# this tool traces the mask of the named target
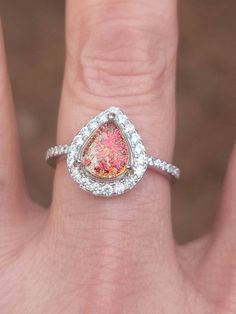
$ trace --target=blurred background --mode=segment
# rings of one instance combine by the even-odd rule
[[[211,225],[219,204],[221,188],[228,159],[232,150],[236,132],[236,109],[233,84],[233,69],[236,65],[235,50],[233,54],[233,41],[235,41],[236,21],[234,13],[236,9],[236,0],[206,0],[202,1],[192,0],[179,0],[179,17],[180,39],[178,61],[177,86],[177,137],[175,155],[175,161],[183,170],[181,181],[173,187],[173,219],[174,233],[177,240],[182,243],[195,238],[205,233]],[[15,1],[1,0],[0,5],[0,12],[3,22],[10,74],[12,83],[17,112],[24,165],[27,177],[27,182],[33,199],[46,207],[50,203],[52,186],[53,172],[44,162],[44,153],[47,148],[55,143],[55,137],[58,106],[62,81],[64,50],[64,0],[42,0],[38,1],[28,0]]]

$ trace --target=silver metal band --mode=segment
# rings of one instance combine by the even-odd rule
[[[149,166],[155,169],[162,174],[166,175],[172,177],[170,178],[179,179],[180,177],[180,169],[174,165],[158,158],[152,156],[148,156],[148,166]],[[51,166],[55,168],[56,166],[56,162],[58,158],[62,157],[68,153],[70,146],[71,145],[59,145],[52,147],[47,150],[45,159]]]
[[[56,162],[58,158],[62,157],[62,156],[67,154],[70,146],[65,144],[66,145],[59,145],[52,147],[51,147],[47,150],[45,158],[49,165],[53,167],[54,169],[56,166]]]

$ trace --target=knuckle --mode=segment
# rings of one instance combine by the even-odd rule
[[[86,33],[86,37],[81,46],[79,54],[80,72],[79,78],[83,91],[90,94],[102,97],[136,96],[148,94],[158,87],[161,87],[165,81],[169,70],[175,61],[176,46],[176,37],[172,30],[165,25],[164,21],[156,21],[150,22],[147,16],[136,16],[135,12],[128,12],[129,17],[125,18],[120,13],[116,6],[106,14],[102,22],[97,21],[84,26],[90,28]]]
[[[139,36],[139,31],[122,27],[113,26],[109,31],[103,30],[89,39],[81,54],[82,76],[82,80],[87,90],[100,96],[118,96],[134,94],[143,94],[152,88],[159,73],[163,71],[164,62],[161,60],[164,56],[159,53],[159,59],[157,63],[153,54],[153,48],[156,52],[156,48],[148,37],[144,38],[143,34]],[[143,39],[139,40],[142,35]]]
[[[156,40],[151,32],[146,31],[124,25],[104,25],[96,33],[89,38],[82,50],[80,58],[82,71],[81,76],[82,81],[86,90],[91,93],[100,96],[129,96],[142,94],[146,94],[155,88],[158,82],[161,83],[165,76],[168,61],[166,53],[161,44],[161,40]]]

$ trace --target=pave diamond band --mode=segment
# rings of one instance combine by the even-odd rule
[[[148,167],[150,167],[171,178],[176,179],[180,179],[180,170],[175,166],[167,162],[155,157],[147,155],[144,145],[141,138],[133,124],[123,112],[118,108],[114,107],[110,107],[93,118],[82,128],[74,138],[70,145],[59,145],[49,148],[46,153],[46,161],[55,168],[57,159],[61,157],[66,157],[68,170],[75,182],[79,184],[82,189],[95,195],[107,197],[119,195],[133,188],[142,178]]]
[[[51,147],[47,150],[45,158],[48,163],[54,168],[56,167],[56,162],[58,158],[63,156],[67,154],[69,150],[69,145],[65,144],[66,145],[59,145],[52,147]]]
[[[148,166],[152,167],[159,171],[165,173],[163,174],[168,175],[172,176],[175,180],[180,178],[180,169],[176,166],[172,164],[155,157],[151,156],[147,157],[148,162]],[[54,166],[55,168],[57,159],[64,156],[68,153],[70,146],[66,144],[64,145],[59,145],[52,147],[51,147],[47,150],[45,159],[53,168]]]

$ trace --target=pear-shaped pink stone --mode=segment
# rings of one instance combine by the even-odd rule
[[[120,129],[113,121],[107,122],[102,125],[93,133],[91,137],[86,144],[82,152],[82,163],[86,170],[92,175],[98,178],[102,179],[106,179],[115,178],[123,174],[126,170],[127,165],[129,161],[129,150],[128,145]]]

